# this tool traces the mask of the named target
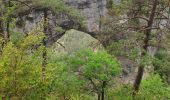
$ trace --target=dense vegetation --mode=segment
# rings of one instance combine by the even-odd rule
[[[49,31],[50,24],[52,19],[48,18],[50,14],[57,16],[62,15],[71,21],[74,25],[65,26],[59,23],[55,29],[58,33],[65,34],[67,30],[72,29],[87,32],[84,21],[86,19],[80,14],[78,10],[70,7],[61,0],[0,0],[0,100],[78,100],[154,100],[170,100],[170,55],[169,53],[170,49],[169,45],[170,21],[170,0],[108,0],[108,16],[100,16],[100,29],[96,31],[96,35],[92,34],[92,36],[99,40],[103,47],[97,49],[93,47],[82,50],[74,50],[68,53],[60,53],[55,51],[52,45],[47,43],[50,38]],[[29,32],[20,32],[16,31],[19,25],[21,28],[25,23],[23,17],[33,11],[41,12],[43,16],[33,29],[29,30]],[[118,58],[124,58],[129,59],[136,64],[136,74],[134,74],[134,80],[128,84],[121,81],[122,76],[125,72],[122,61]],[[148,76],[144,78],[145,70],[149,70],[150,72]],[[60,42],[55,42],[64,48],[65,48]],[[121,33],[121,37],[117,36]],[[33,20],[30,17],[29,20]],[[60,38],[61,36],[56,37]]]

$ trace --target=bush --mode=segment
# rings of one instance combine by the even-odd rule
[[[114,98],[116,100],[169,100],[170,98],[170,88],[163,82],[161,78],[158,74],[153,74],[155,75],[151,75],[148,79],[142,81],[140,89],[137,95],[133,98],[132,97],[132,93],[133,89],[131,85],[124,85],[120,86],[113,90],[114,89],[112,89],[108,91],[108,95],[107,96],[108,100],[112,100]]]

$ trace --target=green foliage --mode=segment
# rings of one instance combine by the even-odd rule
[[[141,49],[140,45],[142,44],[141,41],[142,36],[140,35],[144,35],[142,33],[132,32],[131,33],[127,33],[126,37],[128,38],[126,38],[120,39],[116,41],[114,41],[108,46],[107,47],[108,52],[113,55],[117,56],[121,56],[128,57],[130,59],[135,60],[139,59],[140,55]]]
[[[37,25],[38,27],[27,33],[27,37],[24,33],[14,32],[13,33],[13,29],[16,25],[14,17],[16,17],[15,15],[24,13],[28,10],[27,6],[39,8],[39,6],[41,10],[47,9],[51,11],[55,14],[65,14],[69,18],[78,22],[81,24],[83,23],[83,19],[80,15],[78,11],[70,7],[66,6],[62,0],[30,0],[29,2],[25,1],[21,2],[15,1],[10,2],[12,6],[8,7],[4,2],[0,2],[2,5],[0,11],[3,12],[3,16],[0,16],[0,21],[4,24],[3,28],[6,28],[6,23],[10,24],[8,28],[9,28],[10,34],[9,42],[5,45],[3,44],[4,40],[3,35],[0,42],[3,47],[2,54],[0,54],[0,96],[5,97],[9,97],[10,99],[14,99],[39,100],[45,98],[49,98],[54,95],[57,99],[70,98],[74,95],[78,95],[82,81],[78,80],[77,76],[69,71],[63,63],[57,60],[57,56],[53,54],[49,54],[48,50],[47,58],[48,58],[45,72],[45,76],[42,76],[42,67],[43,59],[42,54],[45,47],[41,45],[42,41],[44,37],[44,33],[41,31],[43,25]],[[57,31],[63,32],[62,28],[58,28]],[[49,53],[55,53],[54,51]]]
[[[114,57],[110,55],[106,52],[104,51],[100,51],[94,52],[90,50],[83,50],[73,55],[71,55],[71,58],[69,60],[68,66],[70,65],[74,72],[76,72],[79,76],[80,74],[80,78],[86,82],[83,83],[87,84],[89,83],[92,85],[85,85],[85,87],[92,91],[95,91],[97,93],[102,91],[103,83],[103,82],[107,82],[107,86],[109,86],[109,82],[113,80],[112,79],[118,75],[121,70],[120,65],[115,57]],[[92,86],[94,88],[89,88]]]
[[[137,95],[133,98],[132,97],[132,93],[133,89],[131,85],[124,85],[117,87],[115,88],[117,89],[112,90],[112,89],[107,92],[109,92],[107,96],[108,100],[112,100],[112,98],[116,99],[117,100],[169,100],[170,94],[169,96],[170,92],[170,88],[166,85],[158,74],[154,74],[152,75],[148,78],[147,79],[142,81],[140,89]]]
[[[52,76],[49,77],[48,81],[51,81],[50,86],[49,84],[51,92],[50,94],[55,96],[55,97],[59,99],[60,98],[65,98],[70,99],[72,95],[74,95],[80,93],[80,90],[81,82],[74,74],[69,72],[63,64],[59,65],[61,66],[58,65],[58,67],[54,66],[53,65],[53,69],[54,70],[50,69],[50,72]]]
[[[90,50],[83,50],[85,51],[81,51],[75,55],[75,59],[74,57],[70,59],[71,61],[70,65],[77,69],[78,68],[83,67],[83,72],[81,73],[84,75],[82,76],[95,78],[101,80],[106,80],[106,81],[111,79],[112,77],[117,75],[120,71],[120,66],[118,62],[115,57],[113,57],[105,52],[106,51],[102,51],[94,52]]]
[[[32,0],[33,5],[37,7],[40,7],[41,10],[41,8],[45,9],[43,8],[50,10],[55,13],[58,14],[64,14],[68,16],[68,18],[72,18],[71,19],[76,21],[82,25],[82,27],[86,27],[84,26],[85,22],[84,24],[84,18],[81,16],[79,11],[73,8],[66,5],[65,4],[63,0]]]
[[[152,100],[156,99],[160,100],[164,100],[168,99],[166,100],[170,99],[170,91],[169,87],[166,86],[168,85],[166,85],[158,74],[154,74],[156,75],[152,75],[147,79],[142,81],[140,92],[138,94],[137,99],[138,97],[143,100],[144,99]]]
[[[4,47],[2,55],[0,57],[0,95],[13,96],[22,97],[20,96],[26,95],[27,92],[35,88],[39,87],[38,85],[40,84],[41,76],[41,54],[42,50],[41,46],[31,53],[32,46],[40,43],[43,35],[40,34],[36,35],[34,35],[38,33],[35,33],[31,34],[27,37],[19,41],[21,42],[17,45],[16,45],[11,42],[10,42]],[[32,42],[33,40],[37,42]],[[37,37],[39,38],[41,39],[37,39]]]
[[[21,42],[19,41],[24,38],[24,34],[23,33],[15,32],[10,32],[13,34],[10,34],[11,42],[12,40],[13,44],[17,45],[19,43],[17,42]]]
[[[56,27],[55,30],[56,32],[60,32],[60,33],[64,32],[64,28],[63,30],[62,27]]]
[[[44,80],[42,80],[42,61],[43,63],[42,53],[44,49],[44,46],[41,46],[41,42],[44,37],[44,33],[40,31],[40,28],[35,28],[34,30],[29,33],[27,37],[18,38],[19,40],[12,42],[13,41],[10,42],[4,47],[2,55],[0,55],[0,95],[3,96],[9,97],[12,99],[14,98],[30,100],[38,100],[44,98],[50,99],[52,97],[50,96],[57,98],[55,99],[67,98],[69,99],[76,95],[80,94],[82,83],[74,73],[70,71],[68,67],[66,66],[65,66],[64,62],[59,59],[58,60],[58,55],[53,50],[49,49],[47,49],[47,53],[48,57]]]
[[[123,14],[127,13],[128,12],[128,8],[132,6],[133,2],[132,4],[133,0],[125,0],[119,1],[111,0],[113,1],[111,10],[110,11],[116,15],[118,17]]]
[[[169,62],[170,56],[168,52],[169,51],[164,50],[160,50],[155,56],[154,60],[153,58],[153,63],[155,71],[155,72],[159,73],[164,80],[164,81],[169,83],[168,77],[170,76],[170,73],[169,75],[170,71],[170,66],[169,68],[170,64],[170,60]]]
[[[114,89],[109,89],[107,92],[107,97],[106,95],[107,100],[114,100],[112,99],[119,100],[133,100],[132,95],[132,86],[130,85],[121,85],[119,86],[118,86]]]
[[[168,79],[170,75],[169,73],[170,71],[169,55],[168,51],[158,52],[153,60],[150,56],[147,55],[142,58],[140,64],[147,65],[151,65],[152,61],[156,71],[159,74],[151,75],[147,80],[143,80],[139,91],[135,98],[132,98],[132,92],[133,90],[131,85],[125,85],[112,88],[116,77],[120,73],[121,67],[119,63],[115,57],[110,55],[105,51],[100,51],[94,52],[90,50],[83,50],[74,54],[70,55],[64,59],[58,59],[63,57],[59,56],[53,51],[44,46],[41,45],[44,37],[41,26],[31,31],[27,35],[17,32],[13,32],[12,29],[15,28],[15,18],[18,13],[24,13],[30,8],[25,6],[29,6],[41,10],[50,10],[54,14],[63,14],[68,17],[65,19],[70,19],[74,21],[78,24],[75,28],[80,28],[79,23],[83,25],[84,23],[83,21],[84,19],[77,10],[70,7],[66,6],[63,0],[25,0],[22,2],[18,2],[18,0],[11,1],[11,6],[7,5],[1,0],[0,3],[0,13],[3,12],[0,19],[2,25],[2,29],[6,29],[8,23],[9,25],[10,41],[4,45],[4,40],[3,33],[0,39],[0,45],[2,49],[0,55],[0,96],[8,98],[12,100],[16,99],[19,100],[21,99],[26,100],[39,100],[44,99],[51,100],[55,99],[60,100],[66,99],[73,100],[94,100],[97,98],[96,94],[100,94],[105,92],[106,100],[114,100],[112,99],[121,100],[156,100],[154,99],[163,100],[170,99],[170,89],[164,82],[162,78]],[[136,31],[123,37],[123,39],[119,39],[112,44],[109,48],[109,53],[118,56],[126,56],[131,59],[136,60],[139,58],[139,54],[142,50],[143,43],[140,42],[144,39],[144,34]],[[109,11],[109,13],[118,16],[114,19],[118,19],[124,17],[120,15],[130,15],[135,13],[130,10],[131,9],[138,11],[139,6],[140,2],[137,3],[138,0],[124,0],[116,2],[110,0],[111,3]],[[144,7],[140,9],[141,11],[136,13],[145,17],[148,17],[148,12],[150,12],[150,2],[146,0],[143,0]],[[43,59],[42,54],[45,47],[47,51],[47,64],[44,72],[45,74],[43,77],[42,68]],[[102,29],[106,32],[116,32],[124,29],[120,28],[120,29],[115,28],[115,26],[121,26],[119,20],[117,23],[116,20],[112,28],[105,27],[108,30]],[[141,24],[141,26],[147,24],[143,21],[134,18],[133,22],[130,18],[127,24],[136,26]],[[153,33],[151,33],[151,39],[149,44],[157,47],[156,32]],[[169,2],[169,0],[161,0],[158,8],[158,12],[162,6]],[[58,26],[54,29],[58,32],[64,32],[63,28]],[[104,21],[111,22],[110,20],[103,19]],[[22,19],[21,26],[25,24]],[[149,6],[144,5],[149,3]],[[104,85],[105,81],[107,83]]]

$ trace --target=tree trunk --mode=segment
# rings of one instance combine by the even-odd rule
[[[42,77],[44,81],[45,76],[45,72],[47,61],[47,57],[46,44],[46,38],[47,37],[44,37],[42,42],[44,47],[43,54],[42,55],[43,59],[42,66]],[[44,13],[44,26],[43,24],[44,32],[45,36],[47,35],[47,26],[48,22],[47,18],[48,18],[47,10],[45,8]]]
[[[4,35],[5,41],[5,43],[8,43],[10,40],[10,16],[8,16],[6,22],[6,31]],[[10,0],[8,0],[7,3],[7,7],[10,8],[11,4]]]
[[[0,5],[0,10],[1,8],[0,15],[0,35],[4,40],[4,21],[2,20],[3,16],[3,12],[2,9],[3,11],[3,6],[4,2],[1,2]],[[2,50],[4,46],[4,41],[1,46],[1,52],[2,54]]]
[[[47,28],[48,30],[47,26],[48,22],[48,16],[47,9],[44,9],[44,20],[43,27],[44,31],[43,29],[45,36],[42,41],[42,46],[43,44],[44,48],[42,52],[42,57],[43,59],[42,64],[42,80],[43,84],[44,84],[46,76],[46,71],[47,59],[47,55],[46,42]],[[45,100],[46,97],[44,91],[45,91],[43,88],[42,92],[43,92],[41,96],[41,100]]]
[[[4,44],[7,44],[10,40],[10,15],[9,17],[10,13],[7,17],[8,18],[4,21],[1,21],[1,25],[3,26],[1,26],[3,29],[3,31],[2,34],[3,32]],[[5,8],[3,10],[7,11],[11,6],[11,1],[10,0],[7,0],[2,2],[5,6]],[[2,14],[3,15],[3,11]],[[3,17],[4,16],[2,16],[2,17]]]
[[[142,65],[138,67],[138,71],[137,74],[134,85],[134,90],[133,95],[136,95],[137,91],[138,92],[141,81],[143,76],[144,70],[144,65],[143,67]]]
[[[106,81],[103,81],[102,88],[101,96],[101,100],[105,100],[105,93]]]
[[[101,96],[99,92],[98,95],[98,100],[100,100]]]
[[[2,100],[6,100],[6,96],[4,96],[3,95]]]
[[[104,91],[102,91],[101,95],[102,93],[102,99],[100,100],[104,100],[105,99],[104,95]]]
[[[3,26],[3,22],[1,18],[3,17],[3,15],[1,11],[0,13],[0,36],[3,37],[4,30]],[[1,5],[0,4],[0,6],[1,6]]]
[[[148,23],[147,24],[146,30],[144,32],[145,36],[143,50],[142,49],[141,59],[147,55],[147,49],[149,45],[150,36],[151,36],[152,27],[155,15],[156,7],[157,9],[158,0],[154,0],[153,5],[149,19]],[[133,96],[135,96],[139,89],[141,81],[143,76],[144,70],[144,65],[140,65],[138,69],[137,75],[135,80],[134,84],[133,88],[134,86]]]

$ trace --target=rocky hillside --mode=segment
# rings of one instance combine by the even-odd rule
[[[70,52],[74,52],[81,49],[86,48],[90,47],[88,46],[95,47],[96,45],[101,45],[98,40],[97,40],[92,37],[94,34],[98,34],[97,31],[99,31],[101,27],[100,24],[100,19],[105,16],[107,15],[107,0],[64,0],[66,5],[67,5],[76,9],[80,12],[81,16],[84,17],[85,25],[87,29],[88,30],[84,31],[88,33],[83,33],[79,31],[74,31],[69,29],[75,28],[72,26],[77,26],[77,24],[73,21],[68,18],[63,16],[64,15],[56,15],[49,11],[48,14],[49,21],[47,39],[47,45],[53,45],[54,49],[59,51],[59,52],[63,51],[68,53]],[[27,33],[32,29],[42,22],[42,20],[44,16],[43,12],[38,10],[35,10],[30,13],[19,18],[18,17],[18,22],[22,22],[24,24],[22,25],[17,25],[19,26],[15,30],[20,32]],[[126,83],[133,82],[135,74],[136,66],[135,68],[135,63],[129,59],[120,57],[119,59],[124,67],[124,72],[121,78],[124,83]],[[58,42],[62,44],[62,45],[66,47],[64,49]],[[58,25],[61,26],[59,31],[56,29],[58,29]],[[134,66],[128,66],[130,65],[129,63]],[[85,35],[88,34],[90,35]]]
[[[99,21],[101,17],[105,16],[107,14],[107,10],[106,6],[107,2],[106,0],[64,0],[67,5],[77,9],[80,13],[85,19],[84,18],[85,27],[87,28],[86,31],[87,32],[91,35],[96,34],[94,33],[99,30],[100,26],[100,21]],[[53,14],[53,13],[49,11],[48,13],[49,23],[48,30],[48,34],[50,38],[49,37],[48,43],[50,44],[60,38],[63,34],[64,33],[58,32],[56,30],[56,28],[58,25],[67,30],[73,28],[77,26],[77,23],[73,21],[64,15],[60,15]],[[17,31],[26,33],[33,28],[39,23],[42,21],[43,17],[43,12],[38,10],[34,10],[29,13],[28,14],[18,18],[18,23],[22,23],[20,24],[19,24],[17,29],[14,29]],[[93,34],[92,33],[93,31]]]

